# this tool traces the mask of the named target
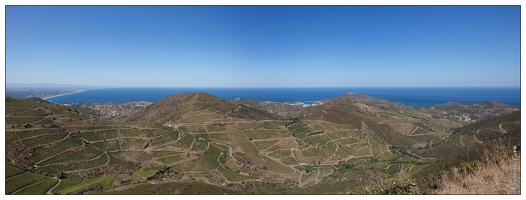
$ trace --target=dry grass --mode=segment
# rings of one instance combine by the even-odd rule
[[[406,194],[404,195],[413,194],[422,194],[416,186],[417,185],[413,184],[414,180],[407,174],[399,174],[398,176],[386,179],[379,179],[375,181],[371,181],[371,184],[364,187],[345,192],[351,194],[383,194],[387,195],[396,194]]]
[[[520,194],[520,174],[521,176],[520,150],[515,152],[513,146],[504,144],[503,140],[498,140],[492,142],[481,154],[481,159],[462,163],[461,165],[448,170],[449,172],[442,174],[439,179],[439,189],[423,188],[416,187],[415,182],[408,174],[400,174],[399,176],[383,180],[382,179],[358,190],[347,192],[353,194]]]
[[[446,181],[443,181],[442,188],[436,193],[441,194],[520,194],[520,152],[513,152],[513,146],[505,145],[500,141],[496,141],[491,147],[483,152],[483,158],[482,163],[473,167],[461,168],[460,173],[452,173],[449,178],[445,177]]]

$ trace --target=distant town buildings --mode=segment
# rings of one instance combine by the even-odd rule
[[[284,104],[288,105],[299,106],[305,107],[316,106],[323,105],[324,103],[320,101],[317,101],[312,104],[308,104],[303,102],[285,102]]]
[[[118,103],[88,103],[78,104],[77,106],[81,109],[91,113],[96,114],[102,117],[113,117],[121,115],[132,110],[140,109],[152,104],[153,103],[149,102],[142,101],[140,102]]]
[[[470,118],[470,116],[466,115],[460,115],[462,116],[455,115],[454,117],[458,119],[466,122],[471,123],[478,122],[475,120]]]

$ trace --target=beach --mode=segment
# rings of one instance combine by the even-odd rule
[[[68,95],[78,93],[85,91],[87,90],[78,90],[78,91],[67,93],[66,93],[55,95],[48,97],[42,98],[43,100],[47,100],[52,98]]]

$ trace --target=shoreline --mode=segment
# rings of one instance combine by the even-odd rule
[[[84,90],[79,90],[74,92],[66,93],[55,95],[48,97],[42,98],[43,100],[47,100],[52,98],[68,95],[78,93],[88,90],[90,89],[86,89]]]
[[[387,100],[399,103],[405,106],[412,107],[417,105],[429,107],[446,104],[451,101],[463,102],[480,103],[492,101],[498,101],[503,103],[520,107],[521,104],[515,100],[515,96],[508,91],[502,92],[497,92],[489,91],[490,95],[503,94],[502,98],[494,98],[488,99],[488,97],[479,95],[482,94],[478,91],[472,92],[474,97],[465,98],[461,96],[457,98],[452,97],[442,98],[434,99],[429,96],[433,91],[423,92],[424,98],[420,98],[420,94],[412,90],[399,90],[403,92],[394,96],[392,90],[385,90],[388,92],[384,95],[379,97],[374,97],[382,91],[370,90],[372,91],[364,90],[359,92],[355,91],[351,93],[362,94],[369,92],[368,96]],[[318,95],[310,95],[305,96],[303,91],[298,92],[297,97],[291,96],[285,98],[281,98],[281,94],[288,91],[281,91],[281,90],[266,92],[266,97],[259,95],[250,95],[240,98],[241,95],[245,94],[244,91],[233,91],[233,93],[227,93],[228,89],[223,90],[216,90],[204,91],[228,101],[243,100],[254,100],[266,103],[279,103],[292,104],[298,106],[314,106],[330,99],[331,98],[322,98],[319,100],[314,100]],[[140,89],[136,90],[132,89],[110,91],[120,94],[112,98],[102,98],[102,101],[98,101],[92,100],[92,102],[107,103],[122,103],[142,101],[155,102],[167,97],[174,94],[178,94],[186,92],[190,92],[189,89],[174,89],[170,88],[165,91],[160,91],[154,90],[158,93],[146,92],[141,96],[133,95],[129,98],[121,98],[123,92],[132,93],[136,91],[148,91],[148,89]],[[50,96],[42,99],[52,101],[53,98],[82,92],[87,90],[104,89],[122,89],[120,88],[94,88],[92,89],[84,89],[73,92],[66,93]],[[349,90],[341,92],[343,94],[348,94]],[[106,94],[109,92],[105,90],[101,94]],[[336,93],[329,90],[328,94]],[[294,98],[295,100],[290,101],[289,98]],[[452,92],[444,90],[448,94]],[[160,97],[166,93],[166,97]],[[262,97],[265,100],[257,100]],[[308,99],[303,101],[297,99]],[[158,96],[159,100],[155,100]],[[94,99],[92,98],[85,97],[89,99]],[[89,101],[81,101],[84,102],[91,102]],[[70,100],[74,102],[77,100]],[[248,97],[253,96],[253,98]]]

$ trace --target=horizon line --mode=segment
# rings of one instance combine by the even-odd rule
[[[239,89],[246,88],[248,89],[253,88],[521,88],[521,86],[99,86],[79,85],[71,86],[71,84],[63,84],[63,87],[75,88],[84,87],[94,89],[99,89],[122,88],[215,88],[219,89],[224,88],[241,88]],[[57,84],[58,86],[51,87],[47,86],[26,86],[22,88],[60,88],[61,84]],[[7,87],[7,84],[12,84],[7,82],[5,88],[20,88],[18,87]]]

